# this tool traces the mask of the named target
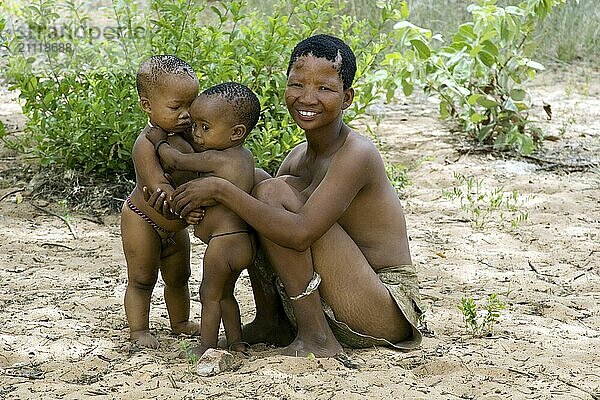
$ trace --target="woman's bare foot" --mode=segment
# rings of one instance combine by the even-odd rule
[[[303,338],[297,337],[292,343],[281,350],[281,354],[289,356],[301,357],[305,357],[311,354],[316,357],[333,357],[342,353],[343,353],[343,349],[337,340],[333,335],[327,336],[320,335],[307,338]]]
[[[183,322],[170,326],[174,335],[184,334],[192,336],[200,336],[200,328],[201,330],[200,324],[194,322],[188,321]]]
[[[248,343],[242,342],[235,342],[228,346],[228,350],[231,351],[240,352],[244,354],[245,355],[249,355],[249,351],[250,347]]]
[[[136,332],[130,332],[130,341],[142,347],[146,347],[148,348],[155,349],[159,348],[159,343],[157,339],[148,331],[140,331]]]
[[[289,345],[294,340],[294,334],[291,326],[287,320],[269,321],[270,322],[259,321],[255,320],[248,324],[243,325],[242,330],[242,337],[244,341],[249,344],[266,343],[280,347]]]

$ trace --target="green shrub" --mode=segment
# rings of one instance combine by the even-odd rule
[[[301,130],[291,120],[282,98],[286,82],[285,72],[292,45],[311,34],[325,32],[340,36],[355,50],[359,64],[355,84],[356,95],[354,103],[344,114],[350,124],[366,115],[371,105],[384,99],[390,101],[399,95],[398,88],[407,97],[419,88],[440,98],[440,115],[458,123],[464,131],[482,143],[501,149],[516,149],[525,153],[533,151],[542,134],[528,120],[530,100],[523,83],[543,66],[529,58],[534,48],[532,36],[537,24],[562,0],[525,0],[517,6],[499,7],[494,0],[478,0],[467,8],[473,19],[461,25],[449,42],[439,35],[408,22],[408,3],[401,0],[376,1],[372,6],[378,15],[371,14],[368,19],[345,15],[348,6],[343,1],[323,0],[276,2],[269,14],[252,11],[243,0],[213,2],[113,0],[102,10],[88,10],[80,3],[64,0],[36,0],[23,7],[11,2],[3,7],[9,17],[2,40],[4,75],[12,88],[19,91],[28,120],[25,136],[10,140],[0,131],[0,135],[9,145],[25,151],[42,165],[93,173],[98,176],[134,179],[130,148],[146,120],[137,103],[134,76],[140,61],[153,54],[176,54],[194,66],[202,88],[227,80],[241,81],[257,91],[264,114],[247,142],[260,166],[273,174],[289,150],[303,139]],[[399,169],[390,167],[391,178],[399,187],[408,181]],[[19,32],[18,27],[26,27],[26,34]]]
[[[276,6],[269,16],[249,10],[243,0],[215,2],[151,1],[144,8],[136,0],[113,0],[108,8],[95,11],[106,15],[105,26],[95,26],[90,17],[92,11],[70,1],[36,0],[27,6],[11,11],[12,26],[25,25],[28,31],[27,37],[14,30],[3,39],[8,58],[5,75],[13,90],[18,88],[28,120],[25,138],[9,144],[28,152],[43,165],[84,171],[107,177],[116,174],[134,178],[130,152],[134,140],[146,121],[138,105],[134,76],[140,61],[153,54],[175,54],[190,63],[197,72],[202,88],[224,81],[233,80],[245,83],[257,92],[263,109],[261,120],[248,140],[248,145],[255,155],[258,165],[273,173],[291,148],[303,140],[302,133],[288,114],[283,99],[286,82],[285,72],[292,45],[316,32],[328,32],[344,38],[356,51],[359,64],[355,87],[357,94],[354,105],[344,114],[348,122],[364,116],[369,105],[376,101],[384,83],[373,74],[382,58],[379,54],[394,40],[383,28],[403,16],[392,9],[402,9],[402,1],[388,1],[373,22],[340,15],[343,4],[331,0],[293,1]]]
[[[417,28],[406,21],[398,23],[396,27],[402,34],[401,44],[410,50],[388,53],[385,62],[393,72],[395,86],[402,88],[406,95],[411,94],[415,85],[423,86],[426,92],[437,96],[440,101],[440,115],[458,123],[461,129],[482,144],[490,145],[499,150],[515,150],[525,153],[533,152],[542,137],[540,129],[530,123],[528,116],[531,100],[524,83],[544,67],[530,58],[535,48],[535,29],[554,7],[566,0],[525,0],[517,6],[499,7],[494,0],[478,0],[467,8],[473,20],[462,24],[448,42],[440,35],[433,35],[431,31]]]

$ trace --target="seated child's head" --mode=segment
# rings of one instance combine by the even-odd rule
[[[140,99],[140,104],[143,110],[148,116],[150,123],[161,128],[167,132],[181,132],[188,128],[192,123],[189,113],[189,108],[198,94],[199,83],[195,73],[187,63],[173,55],[155,55],[143,62],[140,66],[136,76],[138,94]]]
[[[260,102],[255,93],[245,85],[234,82],[226,82],[211,87],[202,92],[193,103],[190,108],[190,113],[194,124],[193,141],[192,145],[196,151],[212,150],[222,150],[237,145],[241,145],[258,121],[260,113]]]
[[[330,35],[322,34],[318,34],[303,40],[296,45],[292,52],[289,62],[287,72],[288,78],[294,63],[301,57],[311,55],[317,58],[324,58],[332,62],[340,77],[343,83],[343,90],[349,89],[352,85],[356,71],[356,59],[352,50],[345,42],[338,38]]]

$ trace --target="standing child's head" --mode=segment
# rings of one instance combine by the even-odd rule
[[[192,145],[197,152],[210,149],[217,150],[222,150],[242,143],[255,126],[258,121],[260,113],[260,102],[255,93],[245,85],[234,82],[226,82],[211,87],[202,92],[190,107],[190,113],[194,124],[193,141]]]
[[[198,94],[199,83],[193,69],[184,61],[173,55],[157,55],[149,58],[140,65],[136,78],[141,107],[148,116],[150,123],[159,127],[168,132],[182,132],[191,125],[191,119],[189,113],[189,108]]]

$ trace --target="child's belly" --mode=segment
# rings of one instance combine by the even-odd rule
[[[194,226],[194,235],[199,238],[205,243],[209,242],[212,235],[217,235],[225,233],[229,233],[239,231],[248,230],[247,224],[238,216],[224,206],[219,205],[206,208],[205,218],[198,224]]]

